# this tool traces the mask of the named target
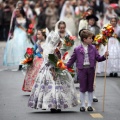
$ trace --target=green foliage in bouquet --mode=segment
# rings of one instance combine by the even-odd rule
[[[58,59],[56,55],[55,57],[55,54],[49,54],[48,58],[50,63],[54,66],[56,74],[57,73],[59,72],[60,73],[63,71],[58,67],[57,66]]]
[[[50,63],[54,66],[54,69],[57,74],[59,74],[63,73],[63,69],[59,69],[61,68],[57,66],[57,64],[59,60],[54,54],[49,54],[48,58]],[[70,69],[68,70],[72,77],[76,76],[75,75],[75,73],[74,72],[70,72]],[[71,67],[71,69],[72,69],[72,68]],[[67,70],[67,69],[66,68],[66,70]]]
[[[32,59],[34,58],[34,48],[27,48],[26,52],[24,56],[25,58]]]
[[[71,48],[74,44],[74,40],[77,38],[74,36],[67,35],[66,37],[65,35],[64,46],[67,50]]]
[[[26,58],[20,63],[22,64],[26,65],[24,64],[31,65],[33,63],[34,55],[34,49],[32,48],[27,48],[26,52],[24,56]]]

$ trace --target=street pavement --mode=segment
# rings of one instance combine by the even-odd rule
[[[104,78],[103,74],[98,75],[96,81],[96,95],[99,101],[98,103],[93,103],[94,112],[85,112],[84,113],[79,111],[80,105],[77,106],[77,107],[70,109],[63,110],[61,113],[52,113],[48,110],[44,111],[39,109],[37,110],[30,108],[27,105],[30,93],[26,92],[24,92],[21,90],[24,78],[24,71],[17,71],[17,66],[16,68],[3,66],[2,64],[3,60],[3,55],[6,42],[0,42],[0,120],[62,120],[92,120],[96,119],[111,120],[120,120],[120,103],[119,105],[120,99],[120,74],[118,78],[111,77],[107,77],[106,84],[106,93],[105,100],[104,113],[103,110],[103,94],[104,82]],[[77,94],[79,99],[79,89],[77,89]],[[74,85],[77,87],[80,85],[76,84]]]

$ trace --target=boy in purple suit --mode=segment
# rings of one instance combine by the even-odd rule
[[[103,56],[100,56],[96,48],[92,44],[93,38],[92,40],[93,35],[89,30],[85,29],[84,29],[79,32],[79,36],[81,37],[82,44],[75,48],[73,53],[67,64],[66,64],[69,69],[73,64],[75,62],[76,62],[76,66],[78,70],[78,77],[80,84],[80,94],[81,104],[80,111],[83,112],[85,111],[85,92],[88,92],[88,106],[87,110],[89,111],[93,111],[92,105],[93,97],[93,91],[94,77],[95,71],[96,61],[101,62],[107,59],[105,58],[109,55],[107,51]]]

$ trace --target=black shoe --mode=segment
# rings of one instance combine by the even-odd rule
[[[85,107],[80,107],[80,111],[83,112],[85,112]]]
[[[93,109],[90,105],[87,109],[87,111],[93,111]]]
[[[57,113],[57,110],[52,108],[51,110],[50,108],[51,112],[52,113]]]
[[[60,113],[61,113],[61,109],[57,109],[57,112]]]
[[[116,73],[114,73],[114,77],[118,77],[118,74]]]
[[[22,70],[22,65],[19,65],[19,66],[18,70]]]
[[[98,102],[98,99],[97,98],[93,98],[93,102]]]
[[[110,73],[109,76],[112,77],[113,77],[113,73]]]

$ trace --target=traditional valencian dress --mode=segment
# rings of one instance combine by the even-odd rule
[[[66,1],[63,6],[60,17],[60,20],[65,21],[67,29],[69,30],[72,35],[75,35],[76,33],[76,29],[75,22],[74,17],[75,19],[74,14],[75,16],[73,6],[69,5],[71,6],[67,7],[67,4],[70,4],[70,1]]]
[[[24,91],[31,92],[33,85],[37,76],[41,66],[43,62],[42,54],[43,52],[43,48],[44,44],[42,45],[41,46],[39,40],[34,46],[34,51],[35,57],[31,66],[28,67],[25,77],[22,89]]]
[[[116,38],[112,37],[110,38],[109,39],[108,44],[109,58],[108,56],[109,60],[108,58],[107,72],[108,74],[113,73],[118,73],[120,70],[120,54],[119,56],[120,52],[120,41]],[[115,32],[120,39],[120,27],[118,26],[117,26],[114,28]],[[106,45],[105,50],[106,52],[107,47]]]
[[[37,109],[39,108],[44,109],[61,109],[70,108],[78,105],[78,102],[76,92],[74,85],[74,82],[69,72],[65,70],[61,73],[56,75],[53,65],[49,62],[48,57],[49,54],[53,54],[57,46],[60,41],[58,40],[60,39],[58,34],[52,31],[48,36],[46,42],[47,40],[49,41],[47,44],[43,53],[44,58],[44,62],[43,66],[42,66],[37,78],[35,82],[29,99],[28,104],[29,107]],[[58,58],[60,58],[60,56],[61,55],[57,54]],[[47,50],[46,48],[47,46]]]
[[[58,21],[55,26],[55,30],[59,35],[60,36],[61,44],[62,44],[60,50],[62,57],[65,53],[66,51],[68,53],[65,58],[64,63],[67,63],[73,52],[75,47],[79,45],[80,44],[80,40],[75,39],[74,41],[74,45],[70,47],[68,47],[64,45],[65,43],[65,37],[68,36],[72,36],[71,32],[67,29],[69,28],[66,28],[64,36],[61,36],[61,34],[58,28],[58,26],[59,22],[62,22],[60,21],[62,20]],[[74,78],[76,82],[77,79],[77,75],[75,71],[75,77]],[[76,69],[76,67],[74,64],[74,69]]]
[[[28,38],[27,34],[25,30],[27,29],[28,25],[27,19],[18,20],[15,18],[14,18],[12,27],[13,37],[13,38],[8,40],[6,46],[4,55],[4,59],[3,64],[9,66],[15,65],[19,65],[22,60],[24,59],[24,55],[26,51],[27,48],[29,47],[33,47],[33,46],[31,42]]]

